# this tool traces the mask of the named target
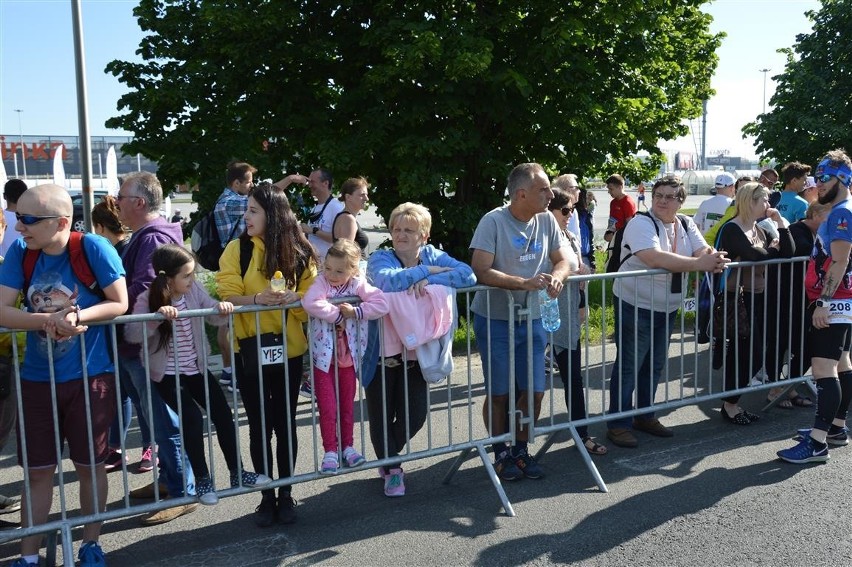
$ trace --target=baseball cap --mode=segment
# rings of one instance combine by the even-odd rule
[[[804,190],[805,189],[817,186],[816,185],[816,184],[814,176],[807,176],[806,179],[804,186]]]
[[[726,187],[735,184],[736,180],[732,174],[726,172],[718,175],[715,179],[715,188],[721,188]]]

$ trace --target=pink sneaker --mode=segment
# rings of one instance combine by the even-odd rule
[[[154,464],[152,460],[152,447],[150,446],[143,451],[141,459],[138,465],[138,473],[150,472],[153,468]],[[158,465],[158,458],[157,463]]]
[[[384,490],[384,494],[389,497],[400,497],[405,495],[404,474],[403,470],[399,467],[394,469],[390,469],[388,473],[385,477]]]

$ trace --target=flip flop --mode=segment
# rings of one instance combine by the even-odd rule
[[[814,404],[812,400],[808,397],[796,394],[794,397],[788,398],[792,406],[805,408],[808,407],[812,407]]]
[[[790,398],[779,400],[780,394],[773,396],[770,393],[766,398],[766,403],[775,403],[775,407],[782,409],[786,409],[790,410],[793,409],[793,403]]]
[[[594,455],[599,456],[607,454],[608,450],[605,446],[600,444],[596,443],[592,437],[587,437],[583,439],[583,443],[586,450],[590,455]]]

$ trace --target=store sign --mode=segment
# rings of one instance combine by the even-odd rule
[[[51,160],[55,157],[57,149],[65,144],[62,140],[53,140],[49,142],[29,143],[23,143],[23,154],[25,159],[32,160]],[[12,160],[14,155],[21,153],[22,145],[20,142],[7,142],[5,136],[0,136],[0,156],[2,156],[2,160]],[[67,159],[67,152],[63,151],[62,159]]]

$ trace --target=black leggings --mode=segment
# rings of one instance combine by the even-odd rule
[[[292,477],[298,450],[298,440],[296,428],[296,410],[303,367],[302,355],[287,359],[287,375],[284,364],[263,365],[263,397],[261,402],[260,374],[257,363],[257,345],[256,338],[240,340],[240,352],[252,354],[242,356],[243,368],[237,375],[237,381],[249,426],[250,448],[252,463],[256,472],[262,472],[273,479],[273,462],[277,463],[278,478]],[[272,434],[276,436],[275,461],[273,461]],[[285,494],[290,494],[291,486],[284,486],[279,490]],[[269,467],[264,467],[264,457]],[[262,419],[265,415],[265,429]]]
[[[427,384],[422,375],[419,365],[415,363],[408,369],[406,382],[404,371],[404,365],[385,369],[384,381],[382,375],[382,367],[380,363],[372,380],[366,388],[366,398],[369,420],[370,436],[375,454],[380,458],[393,457],[399,455],[405,445],[425,424],[427,413]],[[384,416],[386,412],[389,427],[385,426]],[[406,414],[408,418],[408,436],[406,436]],[[397,468],[389,464],[386,469]],[[406,383],[408,398],[406,399]]]
[[[205,392],[205,379],[200,374],[188,375],[180,375],[180,398],[184,448],[195,475],[199,479],[209,477],[210,475],[205,453],[203,418],[201,408],[206,410],[215,428],[220,446],[229,470],[233,473],[238,471],[239,456],[237,450],[233,413],[218,382],[209,372],[206,378],[210,407],[206,407]],[[161,382],[154,383],[162,399],[174,412],[178,413],[178,402],[177,381],[175,375],[165,374]]]
[[[579,341],[575,349],[569,350],[561,347],[556,354],[555,358],[563,384],[566,406],[569,412],[569,421],[586,419],[585,395],[581,364]],[[581,438],[588,437],[588,427],[584,425],[576,428]],[[570,354],[570,368],[569,365],[569,352]],[[568,382],[570,374],[570,385]]]
[[[726,356],[724,374],[724,390],[732,390],[745,387],[763,364],[764,346],[764,331],[763,327],[764,305],[764,293],[757,293],[743,292],[744,305],[751,327],[750,336],[739,338],[728,338],[729,347]],[[737,404],[740,398],[739,394],[723,398],[726,403]]]

